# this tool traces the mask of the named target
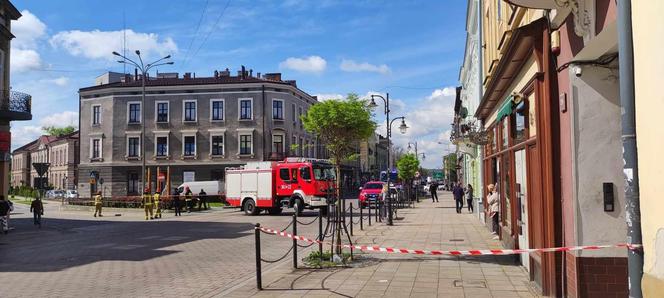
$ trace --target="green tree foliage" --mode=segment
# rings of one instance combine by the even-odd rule
[[[356,149],[357,140],[362,140],[371,136],[375,132],[376,124],[371,117],[371,112],[364,101],[361,101],[356,94],[349,94],[346,100],[327,100],[316,104],[311,107],[306,114],[301,117],[305,130],[313,134],[325,145],[336,168],[337,177],[340,177],[340,163],[353,157]],[[340,256],[342,252],[341,241],[341,221],[337,219],[337,229],[335,253]],[[342,198],[341,187],[341,181],[337,179],[336,198]],[[337,211],[336,215],[342,215],[341,204],[336,204]]]
[[[73,126],[58,127],[54,126],[50,126],[46,127],[42,127],[42,129],[47,135],[59,137],[61,136],[70,134],[76,131],[76,128]]]
[[[416,173],[419,168],[419,162],[417,158],[414,154],[404,154],[398,159],[397,163],[398,175],[400,179],[408,181],[414,178]]]

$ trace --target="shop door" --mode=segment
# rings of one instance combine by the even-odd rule
[[[526,249],[530,248],[528,240],[528,197],[527,178],[526,155],[525,149],[515,152],[515,174],[516,190],[515,188],[518,212],[517,217],[518,245],[519,249]],[[527,271],[531,271],[529,264],[530,258],[529,254],[520,254],[521,263]]]
[[[530,225],[528,225],[527,238],[532,248],[539,248],[544,247],[543,204],[543,200],[541,192],[542,187],[540,159],[537,145],[532,145],[527,147],[527,162],[526,162],[528,186],[527,199],[526,207],[529,208],[528,216]],[[543,263],[542,261],[543,253],[531,253],[529,261],[530,264],[529,269],[531,279],[541,288],[543,284]]]

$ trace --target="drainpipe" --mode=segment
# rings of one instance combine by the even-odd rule
[[[638,158],[636,142],[634,78],[634,62],[631,10],[631,0],[618,1],[618,13],[617,20],[618,32],[620,91],[620,98],[622,113],[621,119],[622,131],[623,161],[624,165],[623,170],[625,182],[627,237],[627,244],[642,244],[638,165]],[[642,249],[629,250],[628,251],[628,273],[629,297],[642,297],[641,281],[643,273],[644,254]]]
[[[478,4],[477,8],[478,30],[478,68],[479,72],[478,79],[478,96],[481,102],[483,95],[483,81],[484,77],[483,64],[483,51],[484,47],[482,14],[483,0],[477,0]],[[478,146],[479,154],[479,196],[477,209],[478,211],[478,218],[481,219],[484,212],[484,197],[485,191],[484,182],[484,150],[482,150],[482,146]],[[484,122],[478,119],[480,121],[479,126],[484,127]]]
[[[263,154],[262,161],[268,160],[267,159],[266,145],[265,143],[266,137],[265,122],[265,118],[268,114],[266,111],[265,89],[265,85],[261,85],[262,101],[262,152],[262,156]],[[244,72],[243,70],[243,74],[244,76]],[[271,136],[271,132],[270,130],[270,134]]]

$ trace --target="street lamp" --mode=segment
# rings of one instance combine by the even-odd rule
[[[414,148],[416,157],[417,158],[419,159],[419,156],[422,156],[423,161],[426,158],[425,153],[418,153],[418,146],[417,142],[408,142],[408,146],[407,149],[410,150],[413,148],[412,144],[413,146],[414,144]]]
[[[145,173],[146,175],[145,138],[145,112],[146,82],[146,78],[149,70],[155,67],[165,65],[172,65],[175,63],[171,61],[165,62],[161,62],[171,58],[170,54],[153,62],[146,64],[143,62],[140,51],[136,49],[135,54],[138,56],[140,64],[114,51],[111,53],[114,55],[125,59],[116,61],[122,64],[128,64],[137,68],[141,73],[142,88],[141,109],[141,122],[142,126],[141,149],[142,171],[141,179],[144,191],[146,184]]]
[[[388,225],[393,225],[392,203],[391,199],[390,190],[390,175],[391,171],[390,158],[390,147],[391,127],[392,123],[396,120],[401,119],[401,123],[398,130],[404,135],[408,127],[405,122],[405,117],[401,116],[395,118],[390,121],[389,115],[390,111],[389,106],[389,93],[387,93],[385,97],[378,95],[371,95],[371,100],[367,107],[372,108],[376,108],[377,106],[375,99],[376,97],[381,99],[385,104],[384,112],[386,116],[387,142],[388,146],[387,151],[387,184],[388,190],[387,194],[388,202]]]

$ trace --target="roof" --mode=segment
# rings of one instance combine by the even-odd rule
[[[160,78],[150,77],[146,82],[146,87],[169,86],[205,85],[224,84],[237,84],[260,83],[264,83],[279,84],[292,87],[313,98],[313,97],[306,92],[298,88],[295,81],[289,80],[284,81],[250,76],[221,76],[217,77],[180,78]],[[141,87],[142,83],[141,80],[132,80],[128,82],[118,82],[81,88],[80,87],[79,92],[101,90],[109,88],[120,88]]]

